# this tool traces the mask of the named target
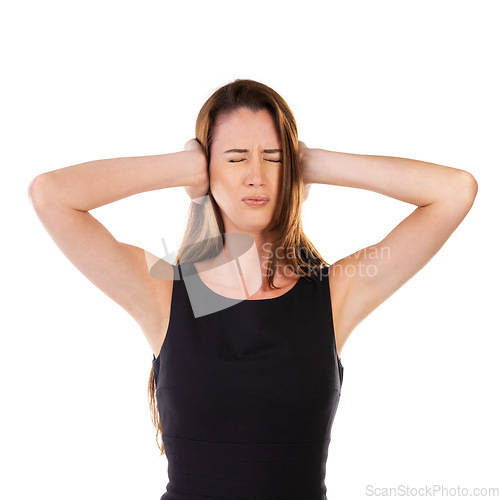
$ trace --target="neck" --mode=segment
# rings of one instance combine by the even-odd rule
[[[223,250],[214,258],[196,264],[197,269],[202,273],[208,272],[209,278],[214,284],[231,288],[237,288],[242,281],[249,294],[255,293],[259,290],[264,291],[269,290],[265,281],[272,256],[272,239],[263,237],[256,240],[254,236],[247,233],[225,233],[225,242]],[[290,278],[294,274],[287,269],[283,271],[278,269],[274,277],[279,278],[283,277]]]

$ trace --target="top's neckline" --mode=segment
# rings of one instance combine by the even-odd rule
[[[220,294],[214,291],[206,285],[199,275],[194,264],[195,263],[189,263],[190,267],[193,271],[193,275],[195,275],[197,279],[205,289],[209,291],[210,293],[219,297],[226,300],[230,300],[238,302],[264,302],[271,301],[283,298],[291,293],[299,287],[300,282],[304,280],[304,276],[300,276],[293,286],[287,291],[279,296],[259,299],[242,299],[227,297]]]

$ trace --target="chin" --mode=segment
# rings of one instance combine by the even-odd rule
[[[269,217],[244,217],[237,219],[231,219],[231,225],[238,228],[239,230],[250,233],[258,233],[264,231],[267,226],[269,225],[270,221]]]

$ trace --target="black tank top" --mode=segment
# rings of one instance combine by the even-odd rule
[[[343,376],[343,367],[336,350],[327,266],[315,275],[300,278],[289,292],[275,298],[237,301],[230,307],[195,317],[189,291],[195,289],[201,303],[210,304],[212,300],[235,302],[216,293],[203,283],[192,263],[175,266],[169,327],[158,357],[153,356],[156,395],[168,468],[168,485],[160,500],[196,500],[261,499],[326,500],[325,474],[332,423],[338,406]]]

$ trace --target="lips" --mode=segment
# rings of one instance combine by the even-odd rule
[[[243,198],[242,197],[242,201],[269,201],[269,197],[268,197],[264,195],[250,195],[252,196],[247,196]]]
[[[244,203],[248,206],[255,208],[262,207],[268,204],[269,202],[269,198],[265,196],[261,196],[261,197],[254,195],[256,196],[246,197],[242,199],[243,203]]]

